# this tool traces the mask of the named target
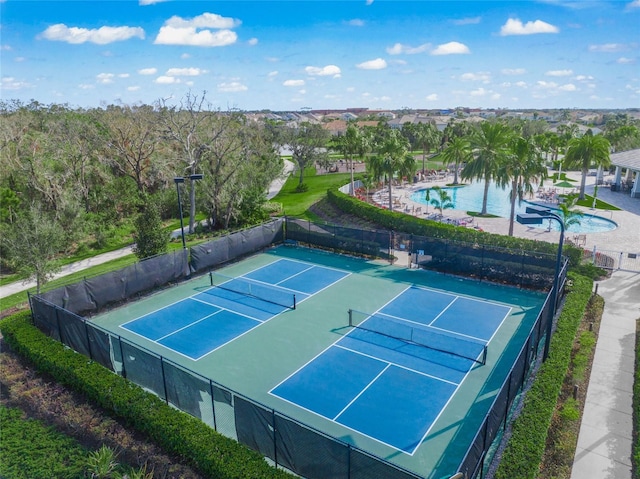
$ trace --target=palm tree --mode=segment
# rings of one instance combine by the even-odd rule
[[[514,138],[511,148],[512,153],[505,165],[503,178],[505,183],[511,183],[510,197],[509,236],[513,236],[513,232],[515,213],[515,207],[516,199],[521,202],[525,194],[533,194],[533,183],[537,183],[546,173],[546,169],[542,163],[542,159],[539,152],[533,143],[531,139],[526,139],[522,137]]]
[[[574,138],[569,141],[568,147],[565,156],[565,164],[568,167],[576,167],[581,169],[582,174],[579,199],[584,201],[585,195],[585,191],[586,179],[589,169],[592,165],[606,167],[610,166],[610,143],[603,135],[594,135],[590,128],[582,137]]]
[[[454,164],[454,179],[453,184],[458,185],[458,173],[459,165],[467,162],[472,159],[470,142],[466,139],[461,137],[456,137],[449,141],[447,146],[440,155],[442,159],[443,164]]]
[[[348,167],[351,173],[351,182],[350,193],[355,196],[354,179],[354,166],[353,168],[354,157],[364,158],[369,148],[368,136],[364,134],[360,128],[353,123],[349,123],[344,135],[336,136],[332,142],[332,147],[343,155],[347,161]]]
[[[462,180],[472,179],[485,180],[481,215],[487,215],[487,201],[489,188],[491,181],[495,179],[499,172],[500,165],[503,164],[509,153],[509,143],[512,136],[512,130],[501,122],[491,122],[487,121],[482,123],[471,135],[471,145],[473,154],[473,158],[466,164],[461,173]]]
[[[582,212],[574,208],[578,200],[578,195],[574,194],[570,194],[566,196],[566,197],[564,202],[558,205],[561,211],[561,219],[562,219],[565,231],[572,225],[580,225],[582,216],[584,216]]]
[[[434,207],[440,211],[441,217],[444,209],[450,209],[454,207],[454,205],[450,196],[446,190],[438,186],[434,186],[436,187],[430,188],[431,192],[435,193],[436,197],[431,198],[430,202]]]
[[[422,160],[422,172],[424,175],[426,158],[432,147],[438,146],[440,135],[436,127],[433,123],[419,123],[414,126],[414,132],[417,143],[421,145],[423,151]]]
[[[412,175],[415,171],[415,160],[409,153],[409,141],[397,130],[389,130],[383,130],[383,135],[378,143],[377,150],[378,154],[370,159],[371,172],[376,179],[387,178],[388,184],[389,210],[393,210],[392,185],[393,176],[397,173],[400,177]]]

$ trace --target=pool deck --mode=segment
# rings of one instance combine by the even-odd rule
[[[598,249],[622,252],[640,252],[640,198],[631,198],[628,194],[620,192],[613,192],[607,187],[598,187],[597,198],[622,209],[620,211],[602,210],[595,210],[587,208],[577,207],[587,214],[591,214],[615,221],[619,226],[612,231],[582,234],[579,245],[588,250]],[[453,176],[434,181],[423,181],[409,185],[393,188],[393,194],[404,207],[394,207],[395,211],[403,212],[424,218],[429,214],[437,212],[432,205],[427,206],[410,200],[410,194],[417,190],[437,186],[443,186],[453,181]],[[528,227],[514,222],[514,236],[555,243],[558,243],[560,233],[556,231],[549,231],[545,228]],[[475,217],[471,223],[467,223],[467,227],[476,227],[488,232],[505,235],[509,233],[509,218],[481,218]],[[446,209],[442,212],[444,217],[455,221],[469,218],[466,211]],[[593,194],[595,180],[595,176],[587,176],[586,194]],[[576,172],[569,172],[566,176],[576,180],[576,189],[580,184],[580,175]],[[577,234],[568,232],[565,237],[569,240],[577,240]],[[545,180],[544,189],[552,188],[554,183],[550,180]],[[383,201],[387,196],[386,191],[381,193]],[[543,204],[535,198],[531,200]],[[548,206],[557,207],[554,203]]]

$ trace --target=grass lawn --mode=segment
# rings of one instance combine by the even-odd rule
[[[596,199],[595,209],[616,211],[620,211],[620,208],[605,202],[599,199]],[[577,205],[589,208],[593,208],[593,196],[589,195],[585,195],[585,200],[577,200]]]
[[[341,173],[326,175],[316,175],[315,168],[306,168],[304,175],[304,182],[307,186],[307,191],[301,192],[296,192],[296,188],[299,183],[299,175],[295,172],[288,178],[281,191],[271,200],[282,204],[284,213],[289,216],[301,217],[307,219],[312,219],[312,215],[307,210],[314,204],[320,200],[325,196],[328,189],[342,186],[350,181],[350,174],[346,173]]]

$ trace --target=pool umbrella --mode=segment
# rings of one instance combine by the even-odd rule
[[[575,186],[571,183],[567,181],[562,181],[557,183],[556,184],[555,182],[554,187],[562,188],[563,190],[563,195],[564,193],[564,189],[567,188],[574,188]]]

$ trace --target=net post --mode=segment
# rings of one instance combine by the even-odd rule
[[[212,271],[209,271],[209,273],[210,285],[213,286],[213,275]]]
[[[353,326],[352,313],[353,311],[354,310],[350,309],[348,311],[348,317],[349,323],[348,323],[351,328]]]
[[[481,363],[482,365],[486,365],[488,349],[488,346],[485,345],[483,348],[482,358]]]
[[[295,310],[296,308],[296,296],[297,295],[293,294],[293,308],[291,309]]]

